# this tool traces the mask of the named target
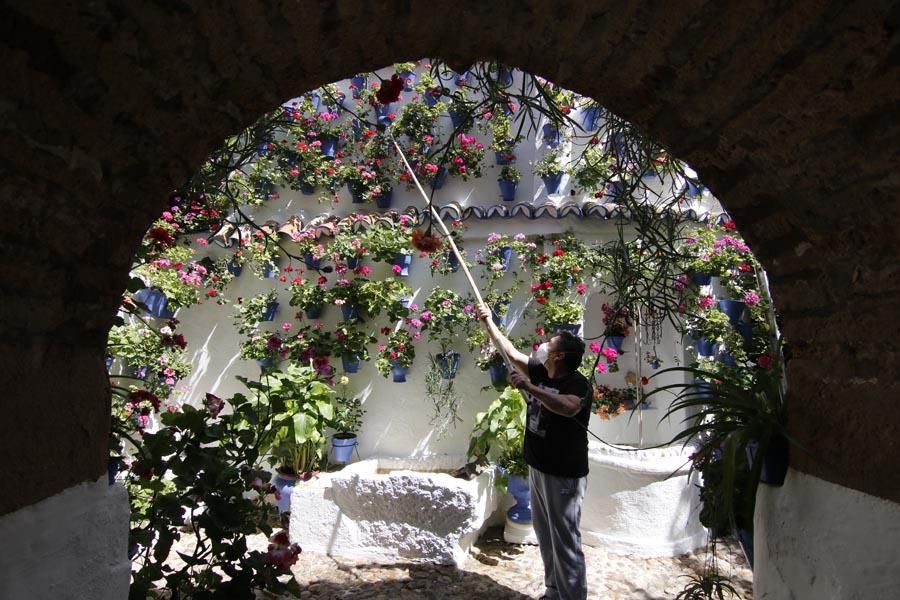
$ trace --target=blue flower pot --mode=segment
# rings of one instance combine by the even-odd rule
[[[344,320],[355,319],[359,317],[358,307],[349,303],[345,303],[341,305],[341,309],[342,315]]]
[[[104,361],[105,367],[108,372],[110,369],[115,359],[111,356],[107,356]]]
[[[554,194],[558,192],[563,176],[562,172],[552,174],[541,177],[546,189],[548,194]]]
[[[359,91],[367,87],[367,81],[366,77],[354,76],[356,77],[351,77],[350,81],[352,86],[352,97],[357,100],[360,96]]]
[[[783,485],[789,464],[789,442],[783,435],[775,434],[770,440],[766,453],[762,458],[763,462],[761,467],[760,482],[775,486]],[[748,461],[752,467],[756,460],[758,452],[758,443],[755,439],[747,442],[746,451]]]
[[[584,130],[588,132],[593,132],[597,130],[598,122],[601,112],[599,107],[589,107],[582,112],[582,121]]]
[[[467,116],[467,111],[460,111],[449,109],[449,114],[453,128],[456,129],[460,128]]]
[[[278,272],[278,264],[280,261],[280,259],[276,259],[275,261],[268,261],[264,264],[263,269],[263,274],[264,278],[275,278]]]
[[[378,208],[386,209],[390,207],[392,203],[393,195],[393,189],[383,192],[383,193],[375,199],[375,203]]]
[[[560,134],[558,126],[549,123],[544,125],[542,129],[543,133],[543,142],[550,148],[557,148],[560,142]]]
[[[517,503],[507,511],[507,517],[513,522],[526,524],[532,522],[532,515],[530,507],[530,488],[528,480],[520,477],[510,476],[508,479],[508,490]]]
[[[330,158],[334,158],[336,152],[338,139],[333,137],[330,136],[322,138],[321,150],[324,156]]]
[[[735,366],[736,362],[733,356],[727,351],[723,351],[719,356],[719,361],[728,366]]]
[[[612,335],[606,337],[606,343],[607,347],[614,348],[620,355],[622,352],[622,345],[624,340],[624,336],[616,336]]]
[[[336,434],[331,437],[332,447],[332,458],[334,463],[345,464],[351,460],[353,451],[358,444],[358,440],[356,434]],[[340,436],[348,436],[346,437],[338,437]]]
[[[495,324],[499,326],[506,326],[508,321],[510,310],[511,301],[507,300],[504,300],[494,307],[492,307],[492,319]],[[499,312],[500,307],[505,307],[506,309],[501,316]]]
[[[393,382],[398,383],[403,383],[407,381],[407,375],[410,368],[401,366],[395,363],[392,363],[391,371],[392,377]]]
[[[273,321],[276,314],[278,310],[279,304],[277,301],[273,300],[268,303],[262,317],[262,321]]]
[[[512,163],[514,159],[514,155],[510,152],[506,151],[495,151],[495,161],[497,165],[508,165]]]
[[[284,513],[290,512],[291,502],[291,495],[298,479],[296,476],[283,474],[278,472],[273,481],[274,486],[278,491],[280,496],[276,505],[279,512]]]
[[[507,246],[499,248],[499,256],[502,267],[502,271],[507,272],[510,266],[512,255],[512,248]]]
[[[515,199],[518,183],[513,181],[501,180],[497,182],[499,183],[500,194],[503,201],[512,201]]]
[[[311,270],[319,270],[321,267],[322,258],[318,259],[314,258],[312,254],[307,253],[303,255],[304,264]]]
[[[318,112],[321,106],[321,96],[317,93],[310,93],[309,97],[313,107],[313,112]]]
[[[360,267],[362,261],[362,257],[358,255],[353,255],[355,256],[345,257],[345,261],[349,269],[354,270]]]
[[[455,252],[450,251],[447,256],[447,261],[450,271],[454,273],[458,271],[460,267],[460,263]]]
[[[455,378],[458,372],[460,360],[461,356],[459,352],[452,351],[445,353],[439,353],[435,355],[435,361],[442,378],[445,379],[451,379]]]
[[[413,92],[417,76],[415,73],[406,71],[398,74],[403,81],[403,91],[408,92]]]
[[[746,305],[743,301],[722,299],[718,301],[720,309],[727,315],[732,326],[736,327],[741,320]]]
[[[702,286],[710,285],[712,280],[712,275],[694,272],[690,274],[692,281],[696,284]]]
[[[566,331],[574,335],[579,335],[581,328],[581,324],[554,324],[551,328],[555,331]]]
[[[360,204],[364,202],[363,195],[355,191],[351,188],[350,190],[351,200],[353,204]]]
[[[146,313],[147,315],[155,318],[170,319],[174,317],[174,311],[168,309],[168,300],[164,293],[160,290],[151,288],[144,288],[133,294],[133,299],[144,304],[147,308]]]
[[[710,398],[714,397],[712,384],[709,382],[700,380],[702,381],[695,381],[693,384],[693,394],[695,397],[706,398]]]
[[[715,356],[718,346],[717,342],[704,337],[702,337],[695,342],[695,347],[699,356],[708,357]]]
[[[409,277],[409,270],[411,265],[412,255],[400,253],[396,255],[393,265],[400,267],[400,272],[398,275],[402,277]]]
[[[498,363],[500,364],[493,365],[488,368],[489,376],[490,374],[491,383],[495,388],[500,387],[504,387],[507,383],[508,369],[504,363]]]
[[[432,189],[436,190],[442,188],[447,179],[448,173],[445,167],[440,167],[436,175],[431,184]]]
[[[505,88],[511,86],[513,82],[513,75],[511,69],[499,69],[497,76],[497,81],[499,85]]]
[[[324,311],[324,305],[313,305],[306,308],[305,311],[306,316],[311,319],[320,319]]]
[[[360,367],[361,362],[355,353],[354,355],[342,355],[341,359],[342,361],[342,366],[343,370],[347,373],[357,373]]]
[[[749,322],[739,322],[736,327],[736,328],[745,340],[749,342],[753,339],[753,324]]]
[[[425,104],[430,107],[433,107],[439,102],[440,98],[431,95],[426,93],[424,97]]]
[[[385,126],[389,126],[392,122],[391,118],[388,116],[391,112],[391,107],[390,103],[388,104],[380,104],[375,108],[375,112],[377,119],[378,123]]]
[[[276,366],[276,362],[271,358],[266,358],[255,361],[257,364],[261,371],[265,372],[274,370]]]
[[[237,277],[241,275],[243,267],[243,265],[239,264],[232,258],[227,261],[226,264],[227,271],[234,276]]]
[[[469,71],[464,71],[464,72],[456,75],[454,82],[457,87],[465,87],[468,83],[470,75]]]

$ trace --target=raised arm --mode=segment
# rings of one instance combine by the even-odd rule
[[[502,349],[510,359],[513,367],[523,374],[528,374],[528,356],[516,349],[507,337],[503,335],[491,318],[491,309],[484,304],[481,304],[476,307],[477,316],[484,321],[490,336],[495,345]]]

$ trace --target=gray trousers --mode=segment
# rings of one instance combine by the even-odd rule
[[[546,598],[565,600],[584,600],[587,594],[586,571],[580,532],[581,509],[586,487],[586,477],[576,478],[556,477],[529,466],[529,477],[533,528],[537,538],[544,566],[545,594]]]

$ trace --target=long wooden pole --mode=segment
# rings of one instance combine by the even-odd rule
[[[397,150],[405,166],[416,186],[429,208],[432,222],[436,222],[449,242],[451,248],[458,261],[471,288],[479,304],[485,304],[478,288],[475,283],[470,271],[464,258],[455,243],[451,234],[430,201],[429,197],[422,187],[414,171],[411,167],[406,158],[404,153],[392,134],[388,132],[389,137]],[[506,364],[508,369],[514,370],[515,368],[501,344],[496,344],[497,348]],[[490,336],[490,328],[486,320],[482,323]]]

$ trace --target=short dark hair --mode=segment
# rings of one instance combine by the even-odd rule
[[[564,364],[572,371],[577,370],[581,364],[585,350],[585,343],[580,337],[568,331],[560,330],[555,333],[555,337],[560,337],[555,351],[565,353]]]

